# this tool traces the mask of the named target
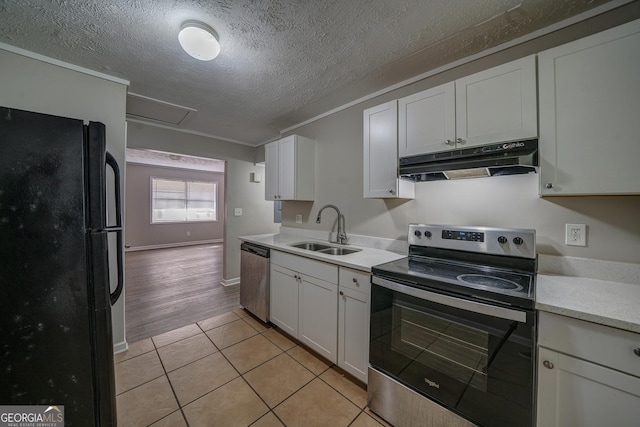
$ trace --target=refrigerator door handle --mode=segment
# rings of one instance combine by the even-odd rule
[[[113,226],[108,226],[104,229],[108,232],[115,232],[117,240],[117,251],[116,256],[117,260],[117,285],[115,290],[110,295],[110,299],[112,306],[118,300],[122,292],[124,280],[123,273],[123,231],[121,214],[122,210],[120,183],[120,174],[119,167],[115,158],[108,152],[106,152],[106,164],[113,170],[114,176],[114,183],[115,207],[116,215],[115,213],[116,224]]]

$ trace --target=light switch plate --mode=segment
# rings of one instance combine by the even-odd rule
[[[565,244],[573,246],[586,246],[586,224],[566,224],[565,237]]]
[[[242,208],[235,208],[234,211],[234,216],[242,216]]]
[[[296,217],[295,222],[298,224],[302,224],[302,214],[296,214]]]

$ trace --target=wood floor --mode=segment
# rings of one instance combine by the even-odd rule
[[[131,343],[218,315],[239,307],[239,285],[222,287],[223,249],[222,243],[182,247],[128,252],[125,255],[126,270],[125,317],[127,341]]]

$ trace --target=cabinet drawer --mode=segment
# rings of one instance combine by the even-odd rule
[[[544,312],[539,313],[539,332],[538,345],[610,367],[640,377],[640,358],[634,353],[635,349],[640,348],[640,334],[609,327],[576,319]]]
[[[332,283],[338,283],[338,267],[334,265],[299,256],[277,251],[271,251],[271,263],[296,271],[302,274],[317,278]]]
[[[340,267],[339,272],[339,286],[351,289],[365,293],[368,295],[370,294],[370,275],[368,272],[364,272],[343,267]]]

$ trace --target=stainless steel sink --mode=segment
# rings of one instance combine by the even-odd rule
[[[337,247],[319,243],[315,242],[300,242],[298,243],[290,244],[289,246],[301,249],[332,255],[345,255],[361,251],[361,249],[350,248],[344,247]]]
[[[361,249],[348,248],[340,247],[330,247],[326,249],[318,250],[317,252],[326,254],[335,255],[345,255],[361,251]]]
[[[299,242],[301,243],[290,244],[289,246],[295,247],[296,248],[308,250],[313,251],[318,251],[326,249],[331,249],[332,247],[331,246],[318,243],[314,242]]]

